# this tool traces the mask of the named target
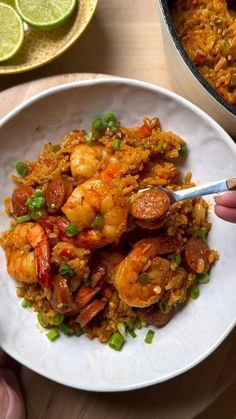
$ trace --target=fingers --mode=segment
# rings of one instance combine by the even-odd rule
[[[217,205],[218,204],[226,207],[235,208],[235,212],[236,210],[236,191],[231,191],[233,192],[228,192],[218,195],[215,196],[214,199]]]
[[[216,206],[215,204],[215,214],[219,217],[226,221],[233,223],[236,223],[236,207],[234,208],[229,207],[217,204]]]

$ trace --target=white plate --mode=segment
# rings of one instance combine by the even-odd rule
[[[29,310],[21,309],[20,301],[15,294],[15,285],[6,272],[4,255],[1,250],[0,307],[0,340],[2,348],[20,362],[35,371],[53,380],[76,388],[97,391],[107,391],[128,390],[142,387],[161,382],[182,373],[197,364],[213,351],[227,335],[235,324],[236,318],[235,244],[236,240],[236,226],[217,219],[212,212],[213,228],[209,238],[210,245],[220,251],[220,259],[212,270],[210,283],[201,287],[201,296],[186,307],[164,328],[156,332],[153,344],[149,345],[144,343],[145,330],[139,331],[136,339],[129,338],[121,352],[116,352],[96,340],[90,341],[84,336],[80,338],[62,336],[54,343],[49,342],[45,335],[37,326],[36,315]],[[132,80],[115,78],[71,83],[54,88],[35,96],[6,116],[0,123],[1,152],[0,157],[0,180],[1,184],[0,199],[2,203],[4,197],[11,194],[13,187],[10,177],[16,160],[34,158],[42,148],[43,143],[50,141],[56,142],[66,133],[75,128],[88,128],[94,117],[108,111],[114,112],[124,125],[140,124],[143,116],[159,116],[164,130],[173,130],[188,142],[189,154],[186,164],[182,167],[183,173],[191,169],[195,180],[202,183],[236,175],[236,146],[227,134],[208,116],[189,102],[170,92],[152,85]],[[1,211],[0,229],[8,228],[9,220]]]

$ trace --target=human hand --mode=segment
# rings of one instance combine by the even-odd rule
[[[236,191],[231,191],[233,192],[228,192],[215,196],[214,199],[216,203],[215,208],[215,212],[217,216],[223,219],[232,223],[236,223]]]
[[[14,365],[10,359],[0,349],[0,418],[9,419],[24,419],[25,417],[24,405],[20,395],[19,385],[17,379],[14,369]]]

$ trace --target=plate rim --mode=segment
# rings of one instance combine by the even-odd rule
[[[154,92],[163,94],[176,100],[183,104],[185,107],[189,108],[199,115],[208,120],[219,132],[234,154],[236,153],[236,145],[233,140],[219,124],[205,112],[185,98],[165,88],[149,83],[133,79],[118,77],[106,77],[99,79],[91,79],[74,81],[49,88],[36,94],[20,104],[0,119],[0,129],[20,112],[26,109],[39,100],[48,96],[59,92],[88,86],[105,84],[106,85],[121,84],[145,89]],[[217,341],[212,344],[205,352],[184,367],[180,367],[174,372],[167,373],[160,378],[155,379],[145,380],[136,384],[127,384],[115,385],[111,384],[97,387],[92,381],[90,385],[77,385],[70,382],[70,378],[62,377],[62,380],[49,371],[43,370],[40,368],[34,368],[31,363],[27,363],[27,359],[22,356],[7,345],[0,343],[3,350],[19,362],[26,367],[39,374],[60,384],[68,386],[72,388],[95,392],[103,392],[107,393],[129,391],[143,388],[158,384],[169,380],[183,374],[199,364],[215,351],[226,338],[236,325],[236,316],[224,332]]]

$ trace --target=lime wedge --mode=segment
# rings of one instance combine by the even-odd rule
[[[38,29],[45,30],[55,29],[64,24],[66,20],[70,17],[75,9],[78,0],[15,0],[16,8],[22,19],[30,25]]]
[[[24,36],[24,32],[23,23],[21,19],[14,9],[8,5],[0,2],[0,62],[7,60],[13,57],[18,51],[23,44]]]

